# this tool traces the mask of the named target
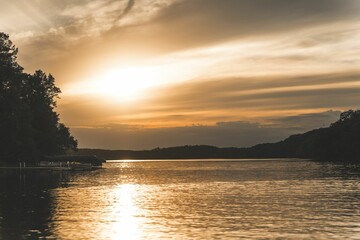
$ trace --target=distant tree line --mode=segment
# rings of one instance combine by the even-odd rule
[[[340,119],[326,128],[322,128],[310,131],[303,134],[293,135],[282,141],[275,143],[269,143],[261,144],[248,148],[219,148],[212,146],[201,145],[172,147],[168,148],[158,148],[151,150],[136,151],[124,150],[79,149],[79,152],[83,154],[95,154],[106,159],[184,159],[231,158],[237,159],[250,158],[303,158],[320,160],[325,161],[354,162],[360,163],[360,110],[350,110],[340,114]]]
[[[247,150],[247,154],[255,156],[294,157],[297,158],[306,158],[322,160],[360,162],[360,110],[349,110],[344,112],[340,115],[340,119],[326,128],[322,128],[314,130],[301,134],[291,136],[283,141],[277,143],[257,145]]]
[[[59,116],[54,110],[56,106],[56,100],[61,92],[59,88],[55,86],[55,80],[53,76],[45,74],[42,70],[38,70],[33,74],[24,73],[23,68],[17,63],[17,56],[18,50],[13,44],[6,33],[0,33],[0,161],[7,162],[19,161],[34,162],[44,156],[49,155],[63,154],[69,151],[73,151],[77,149],[77,142],[70,133],[68,128],[63,124],[59,122]]]

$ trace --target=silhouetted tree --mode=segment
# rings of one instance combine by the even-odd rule
[[[0,33],[0,161],[35,161],[43,155],[63,154],[70,149],[75,150],[77,147],[77,142],[70,134],[69,129],[59,122],[59,116],[54,110],[60,89],[55,86],[55,80],[51,75],[47,75],[40,70],[31,75],[24,73],[22,68],[17,62],[17,54],[18,50],[10,40],[8,35],[4,33]]]
[[[68,149],[75,150],[77,146],[77,143],[74,138],[70,135],[69,130],[65,125],[59,123],[59,115],[53,110],[56,106],[56,99],[61,92],[59,88],[55,86],[55,80],[52,75],[47,75],[39,69],[32,75],[28,76],[27,89],[25,98],[33,114],[32,122],[35,133],[35,137],[36,143],[41,153],[51,155],[64,153]]]
[[[31,123],[30,125],[31,114],[28,107],[24,102],[22,98],[22,90],[24,78],[23,69],[16,61],[16,55],[18,50],[12,43],[8,35],[0,32],[0,141],[1,147],[0,156],[2,159],[15,160],[24,157],[24,151],[28,151],[28,157],[33,157],[34,142],[32,140]]]
[[[339,120],[332,124],[327,128],[322,128],[314,130],[301,134],[291,136],[283,141],[277,143],[258,145],[243,151],[244,155],[252,154],[256,157],[284,157],[307,158],[323,160],[350,161],[360,162],[360,110],[349,110],[341,113]]]

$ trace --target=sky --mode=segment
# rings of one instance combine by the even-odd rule
[[[40,69],[53,75],[62,91],[57,110],[61,118],[78,140],[80,148],[129,149],[147,149],[170,146],[204,144],[225,147],[245,147],[260,143],[279,141],[292,134],[302,133],[311,129],[327,126],[338,118],[341,111],[360,108],[360,0],[304,0],[300,1],[278,0],[34,0],[0,0],[0,31],[7,33],[19,49],[18,60],[28,73]]]

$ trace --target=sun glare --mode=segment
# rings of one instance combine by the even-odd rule
[[[191,64],[180,64],[165,60],[156,60],[148,65],[128,65],[114,66],[97,70],[98,73],[87,77],[85,75],[81,81],[68,84],[65,89],[64,93],[71,95],[91,95],[100,99],[106,99],[114,102],[125,103],[146,99],[152,96],[156,90],[156,88],[163,87],[193,79],[198,73],[191,68],[197,64],[191,62]]]
[[[165,83],[165,76],[159,68],[149,67],[124,67],[119,69],[111,70],[106,71],[95,78],[92,82],[92,87],[94,92],[104,96],[109,97],[113,100],[126,101],[131,101],[143,98],[149,94],[147,90],[149,90],[154,87],[159,86]]]
[[[141,209],[138,208],[135,202],[136,196],[136,189],[135,185],[128,184],[124,184],[115,188],[111,194],[114,200],[114,202],[111,208],[110,214],[108,217],[108,221],[112,223],[109,230],[107,228],[103,235],[105,237],[108,239],[139,239],[141,234],[141,230],[140,228],[141,224],[140,219],[136,216],[141,213]]]

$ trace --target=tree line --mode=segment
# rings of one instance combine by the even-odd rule
[[[90,155],[95,154],[106,159],[206,159],[210,158],[241,159],[247,158],[251,159],[260,158],[302,158],[326,161],[351,162],[360,163],[360,110],[348,110],[341,114],[339,120],[328,126],[330,127],[317,129],[301,134],[293,135],[279,142],[273,143],[266,143],[247,148],[220,148],[212,146],[199,145],[191,146],[184,146],[165,148],[158,148],[151,150],[134,151],[128,150],[79,149],[80,154],[86,154]]]
[[[18,161],[35,162],[45,156],[63,154],[69,151],[73,151],[77,150],[77,142],[70,133],[69,128],[59,121],[59,114],[55,113],[56,102],[61,92],[59,88],[55,85],[55,78],[50,74],[46,74],[41,69],[32,74],[25,73],[23,68],[17,63],[17,56],[18,50],[12,42],[7,34],[0,32],[0,161],[5,162],[14,162]]]
[[[349,110],[341,113],[339,120],[331,124],[329,127],[312,130],[303,134],[293,135],[284,140],[277,143],[271,143],[258,145],[248,149],[246,153],[250,156],[264,157],[266,156],[281,157],[305,158],[329,161],[352,162],[360,162],[360,110]]]

